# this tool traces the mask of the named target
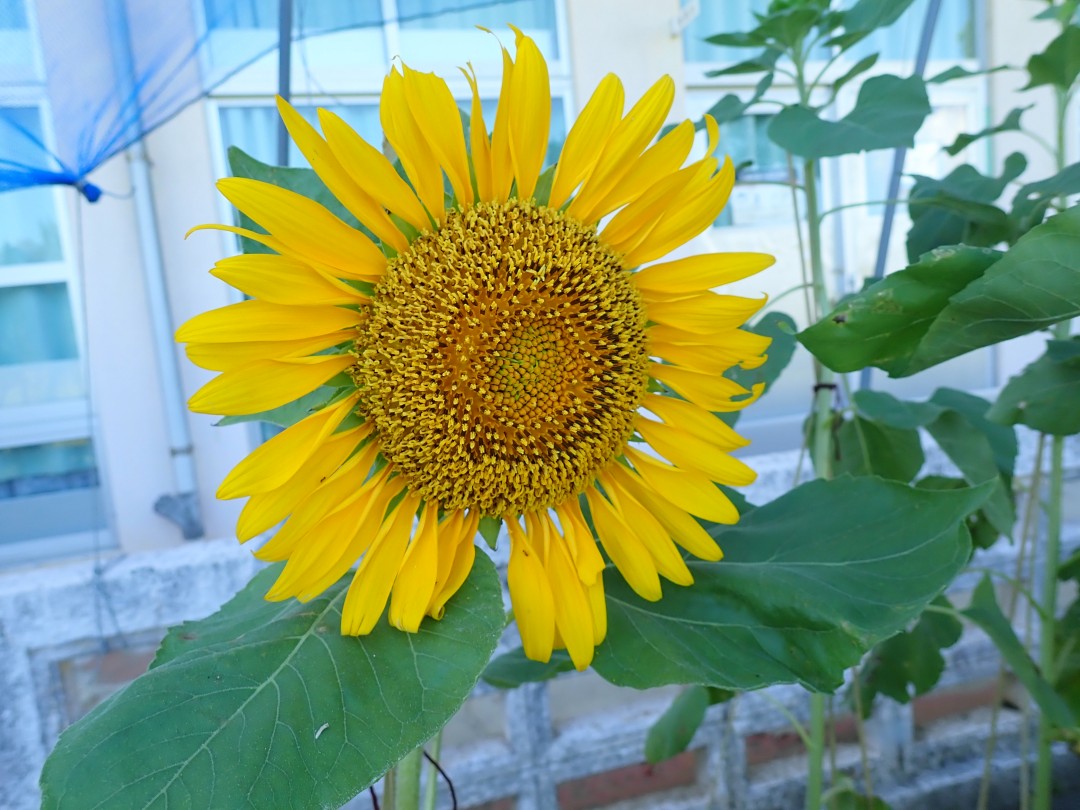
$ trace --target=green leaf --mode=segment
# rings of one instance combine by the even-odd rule
[[[766,39],[755,30],[747,32],[735,32],[721,33],[705,37],[704,41],[722,47],[748,48],[753,47],[758,47],[766,43]]]
[[[912,4],[914,0],[857,0],[851,8],[843,13],[842,19],[845,29],[849,31],[858,31],[869,33],[879,28],[886,27],[897,21],[907,10]]]
[[[971,144],[983,138],[1007,131],[1019,131],[1021,127],[1021,116],[1034,105],[1023,107],[1015,108],[1009,112],[999,125],[986,128],[976,133],[958,135],[952,144],[944,149],[950,155],[955,155]]]
[[[745,100],[734,94],[728,94],[724,96],[709,109],[707,113],[713,117],[718,124],[727,123],[743,116],[748,108],[758,102],[771,85],[773,81],[773,73],[768,73],[760,80],[751,96]],[[704,117],[694,125],[699,130],[704,128]]]
[[[795,351],[797,326],[793,318],[785,313],[774,311],[765,314],[752,325],[745,328],[753,333],[770,337],[772,341],[768,349],[768,358],[765,363],[754,369],[744,369],[737,367],[728,370],[725,375],[748,390],[759,384],[765,385],[764,395],[772,386],[790,362]],[[729,425],[735,425],[742,411],[734,411],[716,414]]]
[[[1068,25],[1047,47],[1042,53],[1031,56],[1027,64],[1030,80],[1023,90],[1045,85],[1052,85],[1066,91],[1070,89],[1080,73],[1080,28],[1075,25]]]
[[[331,193],[312,169],[278,167],[263,163],[248,155],[235,145],[228,148],[228,160],[232,175],[263,181],[293,191],[316,201],[351,226],[363,230],[371,236]],[[240,237],[243,253],[274,253],[271,249],[251,239]],[[239,216],[240,226],[262,233],[266,231],[240,211]]]
[[[879,53],[874,53],[861,59],[857,62],[847,71],[832,83],[832,90],[833,94],[838,93],[842,87],[861,74],[872,67],[877,61],[879,57]]]
[[[962,244],[980,246],[991,246],[1002,241],[1013,242],[1019,235],[1014,220],[992,204],[1009,184],[1025,170],[1028,161],[1021,153],[1015,152],[1006,157],[1000,177],[986,176],[970,165],[959,166],[943,179],[918,176],[909,196],[909,212],[912,222],[907,238],[908,260],[913,263],[925,253],[940,246]]]
[[[859,793],[852,785],[845,785],[834,792],[831,788],[823,797],[824,801],[823,805],[831,810],[891,810],[891,806],[881,798],[877,796],[869,796]]]
[[[936,685],[945,667],[945,660],[939,651],[958,643],[963,631],[962,623],[955,617],[934,611],[925,611],[912,628],[887,639],[875,648],[862,668],[860,702],[863,718],[871,715],[875,698],[880,694],[902,704],[908,703],[913,697],[926,693]],[[946,597],[940,596],[931,603],[943,607],[952,607]]]
[[[811,30],[820,23],[823,10],[819,7],[796,6],[777,11],[770,10],[766,17],[759,18],[759,25],[754,33],[780,45],[786,50],[790,50],[802,44]]]
[[[856,476],[874,475],[906,483],[912,480],[923,466],[925,457],[917,430],[896,428],[878,423],[857,413],[852,418],[843,420],[836,431],[836,447],[837,457],[834,463],[835,475],[850,474]]]
[[[967,517],[966,522],[974,547],[984,549],[992,547],[1001,535],[987,518],[984,510],[980,509]],[[964,479],[937,475],[928,475],[916,481],[913,486],[921,488],[940,490],[951,489],[962,489],[971,485]]]
[[[1043,180],[1026,184],[1020,188],[1013,200],[1010,215],[1019,236],[1042,222],[1045,215],[1055,200],[1070,195],[1080,193],[1080,163],[1075,163],[1066,167],[1056,174]]]
[[[1074,337],[1069,340],[1048,341],[1046,353],[1008,381],[988,415],[991,420],[1005,424],[1022,424],[1044,433],[1061,436],[1072,435],[1080,431],[1080,338]]]
[[[707,687],[695,685],[689,687],[679,694],[663,714],[648,731],[645,743],[645,758],[651,764],[656,764],[685,751],[703,720],[711,699]]]
[[[491,686],[504,689],[512,689],[531,682],[539,682],[549,680],[564,672],[568,672],[574,669],[573,663],[565,650],[554,650],[548,663],[540,662],[527,658],[522,647],[518,647],[492,659],[482,673],[482,679]]]
[[[869,418],[896,429],[910,429],[923,427],[938,417],[943,409],[931,402],[921,402],[901,400],[885,392],[865,389],[856,392],[853,396],[854,403],[860,412]]]
[[[1056,726],[1065,728],[1075,725],[1077,721],[1070,708],[1039,673],[1023,645],[1016,635],[1012,626],[999,607],[993,585],[989,577],[985,575],[975,590],[969,607],[960,613],[979,626],[992,640],[1004,659],[1038,706],[1044,717]]]
[[[889,74],[869,78],[860,88],[855,107],[848,115],[837,121],[823,120],[815,111],[800,105],[788,105],[770,121],[768,133],[771,140],[785,150],[807,159],[816,159],[879,149],[913,145],[915,134],[931,110],[923,81],[917,75],[903,79]]]
[[[479,522],[478,531],[485,542],[492,550],[496,549],[502,526],[502,519],[489,516],[482,516]]]
[[[340,806],[377,779],[400,758],[433,735],[463,704],[495,646],[503,628],[502,600],[494,565],[480,554],[467,581],[448,605],[443,621],[426,620],[416,635],[391,629],[384,618],[369,636],[358,638],[340,636],[340,612],[350,575],[311,602],[266,603],[261,597],[280,568],[265,569],[220,612],[203,621],[187,623],[171,631],[153,668],[64,732],[42,772],[43,808],[184,806],[324,808]]]
[[[961,246],[937,249],[913,266],[889,276],[846,300],[823,320],[800,333],[799,340],[828,367],[845,373],[873,364],[895,377],[907,376],[982,347],[1033,332],[1080,315],[1080,206],[1075,206],[1027,232],[1004,256],[994,250]]]
[[[980,278],[1003,254],[984,248],[957,246],[933,250],[914,265],[890,275],[842,301],[826,318],[799,333],[798,340],[825,365],[837,372],[853,372],[872,365],[883,369],[893,376],[904,376],[922,368],[911,369],[918,350],[935,321],[952,297]]]
[[[1017,68],[1006,65],[1000,65],[985,69],[975,70],[970,70],[964,67],[958,65],[947,69],[926,80],[930,84],[939,84],[956,80],[982,76],[1006,70],[1013,70]]]
[[[1080,580],[1080,550],[1076,550],[1067,560],[1063,561],[1058,570],[1058,575],[1060,580],[1075,579]]]
[[[782,55],[782,51],[768,46],[755,56],[725,68],[706,72],[706,76],[711,77],[750,74],[762,72],[772,72],[777,62]]]
[[[968,558],[971,545],[961,521],[989,496],[990,485],[960,491],[931,492],[872,477],[811,481],[747,514],[737,526],[712,528],[727,556],[719,563],[689,562],[696,583],[689,587],[666,587],[663,599],[654,603],[639,598],[612,568],[604,572],[610,625],[607,640],[598,648],[594,668],[604,678],[618,685],[644,688],[672,683],[701,684],[743,690],[794,681],[814,690],[831,691],[841,683],[844,669],[855,664],[867,649],[904,628],[959,572]]]

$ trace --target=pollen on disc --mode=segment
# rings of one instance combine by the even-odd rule
[[[423,234],[391,262],[373,297],[357,341],[358,362],[352,373],[363,394],[363,410],[377,427],[382,453],[405,478],[410,489],[445,509],[474,508],[493,516],[552,506],[583,490],[601,468],[618,456],[633,433],[634,417],[649,384],[644,307],[618,257],[598,240],[595,230],[555,210],[518,200],[502,203],[483,203],[450,214],[439,232]]]

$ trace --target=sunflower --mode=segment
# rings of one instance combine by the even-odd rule
[[[661,599],[661,579],[688,586],[693,579],[679,547],[704,560],[720,560],[721,550],[696,519],[734,524],[738,512],[717,484],[746,485],[755,473],[729,453],[747,443],[714,414],[741,408],[760,395],[723,376],[728,368],[760,366],[769,340],[739,328],[765,302],[710,291],[771,265],[766,254],[706,254],[655,263],[711,225],[724,206],[735,178],[731,161],[715,158],[719,129],[709,117],[707,155],[686,165],[694,139],[694,125],[685,120],[652,144],[674,101],[674,81],[661,77],[625,115],[623,87],[615,75],[604,77],[567,136],[558,162],[545,172],[551,103],[547,66],[535,43],[516,29],[516,56],[504,51],[500,99],[489,136],[474,73],[464,71],[473,95],[468,129],[444,80],[401,65],[385,77],[380,106],[381,126],[402,170],[329,111],[318,110],[321,133],[280,98],[279,109],[292,138],[333,195],[363,226],[355,229],[309,198],[255,179],[229,178],[217,183],[222,195],[267,232],[213,224],[262,243],[275,253],[230,256],[211,272],[252,299],[193,317],[176,333],[194,364],[221,373],[191,396],[192,411],[225,415],[259,414],[319,390],[327,394],[318,408],[253,451],[223,480],[219,498],[247,497],[236,532],[243,542],[282,524],[255,556],[287,563],[266,598],[311,600],[356,566],[342,609],[342,633],[362,636],[372,630],[389,604],[388,621],[403,631],[416,632],[425,616],[437,619],[471,570],[480,518],[504,521],[511,541],[507,584],[526,655],[544,662],[559,647],[583,670],[606,633],[602,550],[643,599]]]

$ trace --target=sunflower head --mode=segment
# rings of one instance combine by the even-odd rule
[[[510,537],[509,592],[527,655],[544,661],[560,646],[584,669],[607,631],[602,572],[610,560],[642,598],[661,598],[660,578],[688,586],[693,578],[678,547],[711,561],[722,553],[698,520],[733,523],[738,513],[716,484],[747,485],[755,474],[729,453],[746,443],[714,413],[742,408],[758,396],[723,376],[729,368],[761,365],[768,340],[739,327],[765,302],[714,293],[712,289],[768,267],[773,258],[762,254],[708,254],[657,262],[711,225],[727,200],[735,176],[730,161],[714,158],[719,132],[709,117],[706,156],[688,163],[695,128],[686,120],[653,142],[670,109],[675,85],[664,76],[625,112],[622,85],[612,74],[602,81],[566,137],[559,160],[545,171],[551,104],[546,64],[535,43],[516,29],[516,55],[503,51],[504,75],[494,123],[487,127],[474,74],[464,73],[473,93],[468,133],[446,82],[400,65],[385,79],[380,108],[382,128],[402,171],[331,112],[319,110],[320,132],[281,99],[279,109],[294,140],[330,191],[365,227],[355,230],[316,202],[286,189],[242,177],[219,181],[220,191],[266,233],[218,225],[266,244],[274,253],[226,257],[211,272],[252,298],[196,317],[177,331],[193,363],[221,373],[193,395],[189,406],[200,413],[253,415],[322,390],[325,402],[250,454],[221,483],[220,498],[248,497],[236,530],[243,541],[281,524],[256,556],[287,562],[267,598],[311,599],[356,566],[342,611],[342,632],[365,635],[389,606],[389,622],[415,632],[426,615],[438,619],[471,568],[480,517],[504,520]]]

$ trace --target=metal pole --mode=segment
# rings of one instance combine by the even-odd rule
[[[179,526],[185,539],[196,539],[205,535],[198,500],[191,436],[188,425],[178,360],[173,335],[173,327],[153,201],[148,159],[142,139],[141,118],[137,113],[133,122],[139,126],[139,136],[128,149],[133,201],[135,206],[145,282],[156,356],[160,375],[176,494],[164,494],[154,503],[154,510]],[[138,114],[133,54],[124,0],[107,0],[108,22],[117,83],[122,95],[130,98]]]
[[[291,100],[291,51],[293,23],[293,0],[279,0],[279,30],[278,95],[286,101]],[[283,121],[279,119],[277,137],[277,165],[282,166],[287,166],[289,153],[289,137]]]
[[[899,147],[894,150],[892,167],[888,187],[882,229],[873,277],[876,280],[883,277],[895,217],[896,205],[895,201],[899,193],[899,188],[907,151],[907,147]],[[929,0],[922,28],[913,74],[922,77],[925,70],[942,0]],[[860,388],[869,388],[871,383],[871,370],[868,366],[860,372]]]

